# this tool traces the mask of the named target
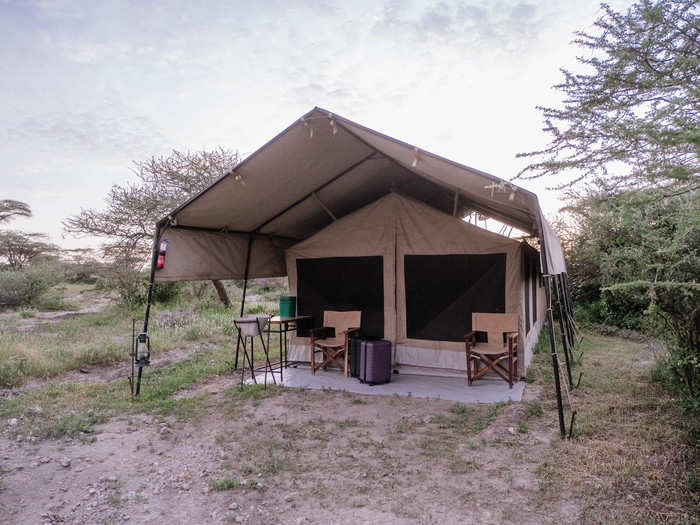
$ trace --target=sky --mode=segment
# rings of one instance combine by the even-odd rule
[[[95,239],[66,236],[60,222],[86,208],[101,208],[110,186],[134,179],[130,163],[177,150],[211,149],[222,146],[247,156],[314,106],[319,106],[381,132],[504,179],[511,178],[528,163],[515,154],[541,148],[548,142],[537,106],[558,106],[563,96],[551,87],[563,79],[559,67],[576,68],[575,56],[582,51],[571,44],[574,30],[592,30],[594,20],[601,14],[599,2],[586,0],[406,1],[234,1],[220,2],[0,0],[0,154],[4,165],[0,177],[0,198],[27,201],[35,215],[13,221],[10,228],[47,233],[53,242],[68,248],[98,245]],[[557,192],[546,189],[560,182],[549,179],[517,183],[537,193],[547,216],[552,217],[561,205]],[[625,9],[631,1],[611,1],[613,8]]]

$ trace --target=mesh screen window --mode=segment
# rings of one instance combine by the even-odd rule
[[[506,254],[487,254],[483,255],[405,255],[404,260],[406,291],[406,309],[407,337],[416,339],[452,341],[464,341],[464,334],[471,331],[471,316],[472,312],[505,313],[505,282]]]
[[[341,257],[302,259],[297,259],[297,311],[299,315],[313,315],[313,323],[304,323],[305,331],[299,330],[299,335],[308,337],[308,328],[322,326],[324,310],[348,311],[357,310],[362,311],[361,326],[361,334],[366,337],[384,338],[384,301],[383,278],[383,258],[379,256],[367,257]]]

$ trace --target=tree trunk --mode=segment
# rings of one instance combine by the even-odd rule
[[[225,288],[223,284],[220,280],[212,280],[212,284],[213,284],[221,301],[226,307],[230,307],[231,303]]]

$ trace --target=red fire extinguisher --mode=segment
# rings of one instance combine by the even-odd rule
[[[156,265],[156,269],[162,269],[164,266],[168,241],[165,239],[160,242],[159,249]]]

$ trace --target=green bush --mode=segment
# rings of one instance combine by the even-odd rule
[[[152,302],[166,304],[172,303],[178,300],[181,294],[184,284],[184,283],[176,281],[177,282],[160,282],[154,283],[152,298]],[[147,291],[149,276],[144,276],[144,282],[145,288]],[[142,302],[145,302],[146,297],[145,293]]]
[[[586,325],[605,324],[609,322],[609,314],[610,314],[607,302],[603,299],[599,299],[583,303],[579,303],[574,306],[574,316],[579,323]]]
[[[75,309],[75,305],[68,303],[63,296],[63,295],[59,290],[51,289],[43,293],[31,303],[39,310],[42,311],[56,311],[71,310]]]
[[[54,283],[56,278],[48,266],[32,266],[19,270],[0,270],[0,307],[16,307],[29,305],[36,301],[39,297],[50,285]]]
[[[638,290],[633,288],[628,289],[616,287],[606,288],[601,290],[603,307],[600,309],[605,311],[606,317],[602,322],[606,324],[610,324],[622,328],[641,331],[645,329],[648,319],[645,319],[645,313],[649,305],[649,298],[647,294],[642,293]]]
[[[693,282],[661,282],[636,281],[607,287],[602,290],[605,297],[620,304],[646,305],[644,312],[651,323],[657,327],[656,334],[666,342],[669,354],[654,368],[653,377],[680,394],[685,408],[695,415],[700,415],[700,284]]]

